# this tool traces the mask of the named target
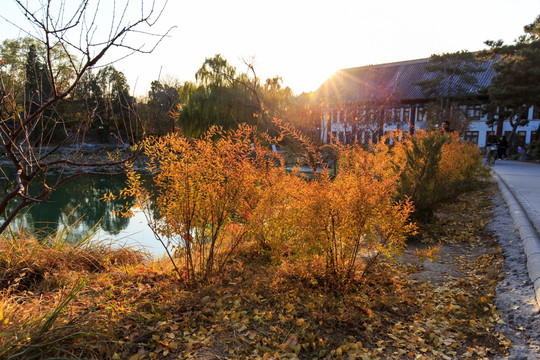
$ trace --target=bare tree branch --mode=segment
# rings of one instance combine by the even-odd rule
[[[50,194],[60,186],[78,177],[94,174],[107,175],[122,173],[122,165],[135,159],[139,153],[127,151],[125,146],[119,149],[119,158],[114,160],[99,159],[80,157],[88,127],[96,120],[95,111],[87,110],[88,118],[70,122],[62,117],[56,109],[62,103],[69,101],[80,84],[83,77],[99,64],[112,48],[122,50],[111,63],[136,53],[150,53],[171,32],[171,28],[161,35],[151,30],[163,13],[168,0],[115,0],[111,3],[92,0],[67,1],[63,0],[13,0],[28,23],[24,24],[10,20],[0,14],[0,18],[43,46],[44,50],[43,72],[50,87],[50,92],[25,89],[21,97],[15,93],[15,84],[8,85],[3,81],[10,76],[0,68],[0,141],[4,151],[15,170],[15,176],[11,180],[11,187],[0,201],[0,213],[6,218],[0,226],[0,233],[5,230],[23,208],[32,204],[46,202]],[[109,15],[107,31],[103,32],[103,6],[113,10]],[[129,131],[131,124],[125,123],[117,125],[118,139],[126,139],[120,131]],[[52,185],[47,185],[45,179],[54,171],[59,171],[59,175]],[[59,66],[70,67],[71,77],[62,78]],[[51,142],[54,131],[61,131],[63,137]],[[59,54],[66,59],[60,66],[58,62]],[[143,37],[150,39],[149,43],[144,42]],[[66,153],[62,149],[72,149]],[[38,186],[29,187],[31,183]]]

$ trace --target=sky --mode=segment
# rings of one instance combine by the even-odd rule
[[[170,28],[174,28],[151,54],[135,54],[114,64],[126,75],[131,90],[137,97],[146,95],[153,80],[194,81],[196,72],[207,58],[220,54],[241,73],[247,70],[244,61],[253,63],[259,79],[277,76],[297,94],[315,90],[336,71],[345,68],[424,58],[431,55],[466,50],[473,51],[485,49],[484,41],[501,39],[510,44],[523,33],[523,26],[533,22],[540,13],[540,0],[455,0],[451,1],[429,0],[271,0],[169,0],[166,8],[152,32],[163,33]],[[22,32],[4,19],[25,28],[13,0],[0,0],[0,40],[22,36]],[[98,29],[108,29],[111,0],[100,2]],[[147,40],[141,34],[129,40],[135,43]],[[27,0],[31,3],[39,0]]]

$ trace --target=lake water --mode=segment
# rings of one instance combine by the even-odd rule
[[[137,211],[134,217],[128,218],[122,217],[114,213],[125,205],[125,200],[105,201],[100,199],[107,193],[118,194],[125,184],[125,176],[119,176],[111,177],[87,175],[78,178],[62,186],[48,198],[51,203],[37,204],[23,210],[17,221],[13,223],[14,229],[21,225],[26,229],[42,234],[60,231],[66,227],[71,227],[70,234],[74,241],[86,235],[98,223],[96,239],[106,241],[111,241],[116,245],[126,244],[130,245],[143,246],[155,255],[161,255],[164,251],[148,226],[143,213]],[[4,194],[7,189],[7,183],[4,178],[0,183],[0,191]],[[73,225],[79,218],[81,219],[77,224]]]

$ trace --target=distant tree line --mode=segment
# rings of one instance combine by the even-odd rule
[[[35,138],[34,145],[40,145],[64,138],[65,134],[76,129],[82,124],[86,123],[85,129],[91,130],[104,141],[107,134],[111,131],[121,129],[125,131],[132,128],[135,121],[134,107],[135,99],[131,96],[125,75],[110,65],[95,71],[88,71],[84,73],[75,89],[69,96],[68,101],[60,102],[46,109],[43,120],[36,125],[42,128],[32,133]],[[6,40],[0,45],[0,56],[2,60],[2,74],[3,86],[12,89],[19,111],[30,114],[36,111],[45,100],[53,96],[53,91],[50,73],[46,64],[47,59],[46,48],[43,43],[30,38]],[[70,56],[64,51],[55,52],[53,46],[53,54],[59,55],[51,60],[57,79],[56,84],[61,89],[69,84],[76,75],[70,63],[78,60]],[[3,107],[0,111],[6,111]]]
[[[198,137],[215,124],[226,129],[236,127],[241,123],[256,125],[262,130],[272,129],[273,118],[285,119],[317,140],[320,119],[326,109],[321,99],[306,93],[295,96],[289,87],[283,87],[281,78],[277,76],[261,82],[251,64],[246,63],[247,71],[241,72],[218,54],[211,58],[207,58],[195,75],[195,82],[182,82],[172,79],[153,81],[146,97],[138,99],[131,95],[126,76],[112,65],[85,72],[69,99],[47,109],[32,140],[36,145],[62,138],[71,129],[79,129],[81,123],[100,142],[112,141],[111,134],[122,137],[125,132],[135,142],[147,135],[163,135],[169,132],[179,131],[189,137]],[[455,107],[445,88],[449,83],[472,87],[489,96],[490,102],[484,109],[488,115],[488,124],[508,120],[514,129],[527,123],[528,108],[533,105],[540,106],[538,98],[538,71],[540,64],[539,18],[525,27],[525,33],[514,44],[508,45],[500,41],[486,41],[490,49],[475,54],[464,51],[450,54],[432,55],[425,71],[434,74],[430,79],[419,83],[425,95],[435,99],[429,116],[438,122],[448,120],[460,122],[452,111]],[[11,87],[21,111],[32,113],[47,98],[52,95],[51,74],[47,65],[47,49],[42,42],[27,38],[5,41],[0,45],[0,53],[3,88]],[[67,86],[75,75],[72,64],[78,60],[61,49],[52,46],[50,59],[57,87]],[[475,74],[485,70],[479,61],[495,58],[494,66],[497,74],[487,89],[479,89]]]
[[[130,94],[130,89],[124,74],[111,65],[84,74],[68,100],[47,109],[46,120],[40,123],[42,130],[34,132],[54,143],[54,139],[61,139],[72,129],[78,129],[84,122],[88,134],[100,143],[112,141],[111,134],[118,136],[128,132],[133,139],[139,140],[146,135],[163,135],[169,132],[180,131],[187,136],[198,137],[215,124],[226,129],[235,128],[241,123],[256,125],[262,130],[272,129],[272,118],[277,117],[290,121],[307,132],[316,132],[322,108],[307,92],[296,97],[290,88],[282,86],[282,79],[277,76],[261,83],[251,64],[246,64],[247,72],[240,72],[219,54],[206,59],[195,75],[196,82],[181,83],[175,79],[157,80],[153,81],[146,97],[139,99]],[[51,95],[52,88],[46,62],[45,48],[42,43],[28,38],[4,41],[0,46],[1,65],[4,82],[9,82],[15,89],[20,110],[30,113]],[[53,65],[59,76],[67,82],[75,76],[69,63],[77,60],[60,51]]]

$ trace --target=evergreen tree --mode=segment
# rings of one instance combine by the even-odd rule
[[[479,88],[477,74],[486,70],[476,58],[473,53],[466,51],[460,51],[455,53],[445,53],[440,55],[436,54],[431,56],[428,63],[424,68],[428,75],[426,79],[415,84],[420,86],[425,97],[432,99],[437,99],[428,107],[428,120],[437,123],[441,123],[448,120],[454,128],[458,125],[462,128],[467,120],[467,114],[459,109],[460,103],[466,103],[469,98],[477,95]]]
[[[161,135],[174,130],[174,120],[171,114],[180,102],[179,85],[173,85],[161,82],[157,80],[151,83],[151,88],[148,94],[148,102],[147,104],[150,117],[149,126],[152,133]]]
[[[530,106],[540,107],[540,15],[534,22],[524,27],[525,34],[521,36],[511,45],[504,44],[502,40],[485,42],[491,48],[478,54],[483,58],[490,58],[495,59],[494,68],[497,73],[487,90],[492,104],[488,109],[489,118],[488,123],[508,120],[513,129],[508,140],[511,143],[517,128],[528,123],[528,113]],[[495,118],[494,114],[498,114],[498,119]]]
[[[36,46],[33,43],[29,48],[26,60],[26,74],[25,85],[26,113],[31,114],[37,111],[40,106],[52,96],[52,86],[48,72],[43,60],[39,56]],[[56,107],[49,107],[46,111],[42,112],[33,122],[31,138],[34,146],[40,146],[47,143],[53,139],[55,130],[55,123],[52,117]]]
[[[29,48],[26,60],[26,72],[25,91],[27,103],[27,111],[31,113],[35,111],[41,104],[51,96],[52,92],[52,86],[44,63],[38,54],[36,46],[33,43]]]
[[[100,112],[97,114],[100,121],[95,123],[95,125],[104,127],[106,131],[113,130],[116,132],[120,131],[123,133],[132,133],[133,129],[132,119],[132,112],[135,100],[129,93],[129,88],[125,75],[112,66],[106,66],[98,71],[95,81],[89,84],[94,90],[95,101]]]

